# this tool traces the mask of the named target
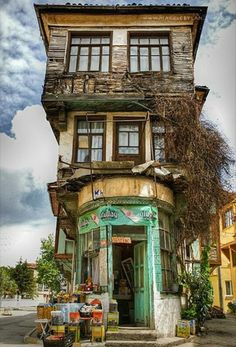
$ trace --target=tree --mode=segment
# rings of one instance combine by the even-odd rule
[[[28,265],[26,260],[23,262],[21,258],[20,259],[15,267],[11,269],[11,274],[12,280],[13,278],[16,283],[18,288],[18,292],[21,296],[26,295],[33,299],[36,295],[36,281],[34,277],[33,271],[28,268]]]
[[[54,258],[54,239],[52,234],[50,234],[47,239],[42,239],[41,241],[41,245],[40,249],[41,249],[40,257],[36,260],[38,275],[37,282],[48,286],[50,290],[51,295],[60,291],[60,285],[62,277],[59,267]]]
[[[17,285],[15,281],[11,278],[11,272],[10,268],[6,267],[0,267],[0,297],[5,297],[8,295],[12,297],[13,296],[17,293]]]

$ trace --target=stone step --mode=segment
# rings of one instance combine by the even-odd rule
[[[128,328],[130,329],[120,329],[117,332],[109,331],[106,332],[106,340],[113,341],[120,341],[124,340],[139,341],[137,340],[144,341],[156,341],[157,339],[157,334],[155,330],[145,329],[138,329],[132,328],[134,329]]]
[[[143,338],[142,340],[112,340],[107,340],[105,343],[105,347],[134,347],[138,346],[147,347],[165,347],[184,346],[187,342],[187,346],[190,342],[191,344],[192,337],[188,338],[170,337],[171,338],[166,337],[168,338],[158,338],[157,340],[153,341],[148,341]]]

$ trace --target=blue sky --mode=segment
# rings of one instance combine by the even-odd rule
[[[55,220],[51,214],[47,192],[46,183],[55,180],[57,157],[57,145],[40,103],[42,88],[44,82],[46,55],[40,35],[32,0],[9,0],[1,2],[1,63],[0,95],[1,99],[0,110],[0,167],[1,171],[0,180],[1,187],[0,208],[0,244],[1,248],[0,264],[14,264],[21,256],[29,261],[34,261],[39,251],[40,239],[55,231]],[[187,3],[191,5],[208,6],[208,13],[204,27],[195,65],[195,83],[201,85],[207,85],[211,90],[204,108],[205,117],[214,121],[227,139],[234,151],[236,150],[236,46],[236,0],[229,0],[159,1],[130,1],[82,0],[77,3],[102,4],[131,4],[135,2],[145,4],[180,4]],[[37,1],[38,4],[51,3],[64,4],[68,1],[54,1]]]

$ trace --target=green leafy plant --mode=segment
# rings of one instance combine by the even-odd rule
[[[187,319],[196,319],[198,327],[204,326],[205,321],[210,315],[210,311],[212,306],[213,300],[213,292],[211,284],[209,279],[210,269],[208,260],[208,256],[210,248],[208,245],[202,252],[202,256],[201,260],[200,269],[193,272],[189,272],[185,271],[180,277],[180,283],[186,289],[188,301],[187,302],[187,307],[182,313],[182,318]]]
[[[0,297],[5,297],[7,296],[14,297],[14,296],[17,292],[17,285],[14,279],[11,278],[11,270],[9,267],[5,267],[4,266],[0,267]]]
[[[229,302],[228,305],[227,305],[231,313],[236,314],[236,303]]]

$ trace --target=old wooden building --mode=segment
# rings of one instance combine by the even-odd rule
[[[96,291],[117,300],[120,313],[120,324],[139,325],[155,329],[159,335],[175,335],[175,323],[180,316],[180,304],[176,275],[176,255],[173,226],[174,217],[177,210],[178,198],[186,177],[180,163],[176,160],[174,148],[166,145],[166,138],[173,135],[171,129],[166,129],[163,119],[155,110],[155,101],[167,96],[174,99],[186,97],[196,101],[200,111],[208,92],[208,88],[194,85],[194,64],[207,7],[178,6],[98,6],[67,4],[63,5],[35,5],[38,20],[48,59],[42,101],[47,117],[59,144],[58,181],[48,185],[54,214],[57,218],[56,257],[63,264],[65,272],[72,276],[72,286],[77,286],[91,277]]]

